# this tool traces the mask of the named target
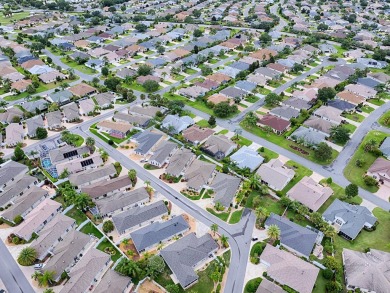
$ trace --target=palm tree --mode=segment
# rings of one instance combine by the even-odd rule
[[[86,145],[90,150],[92,152],[94,148],[95,142],[94,138],[90,137],[87,137],[86,140]]]
[[[219,228],[217,224],[213,223],[210,227],[211,231],[213,231],[214,237]]]
[[[38,279],[41,274],[41,272],[37,271],[35,271],[31,276],[32,279],[36,281],[38,280]]]
[[[24,266],[28,266],[32,265],[35,261],[36,259],[37,253],[35,249],[30,247],[25,247],[27,248],[22,249],[19,255],[17,260],[20,265]]]
[[[223,246],[223,247],[227,248],[228,246],[228,240],[229,238],[227,236],[223,235],[221,235],[220,240]]]
[[[100,151],[101,157],[103,161],[104,162],[106,162],[107,161],[109,156],[107,152],[103,149],[98,150]]]
[[[54,283],[54,279],[55,273],[54,271],[44,271],[44,273],[41,273],[39,277],[38,275],[38,285],[41,287],[46,287]]]
[[[249,179],[249,187],[254,190],[256,190],[260,189],[261,185],[261,177],[256,173],[252,175]]]
[[[246,114],[244,119],[243,122],[246,126],[250,128],[254,126],[256,126],[258,118],[257,117],[254,113],[254,112],[251,111]]]
[[[268,210],[266,208],[259,206],[261,207],[259,207],[255,210],[255,214],[259,222],[262,222],[268,215]]]
[[[270,225],[267,230],[267,234],[269,238],[270,238],[272,242],[279,239],[280,237],[280,230],[278,226],[274,224],[275,225]]]
[[[85,211],[88,207],[92,207],[94,204],[92,200],[88,194],[86,193],[81,193],[75,197],[74,202],[75,207],[80,210]]]
[[[137,173],[135,169],[132,169],[128,171],[128,176],[132,183],[133,187],[136,185],[137,179]]]
[[[127,264],[127,271],[129,276],[135,278],[141,271],[137,263],[133,261],[129,260],[129,262]]]
[[[331,238],[333,239],[337,234],[337,233],[334,227],[328,224],[324,225],[321,229],[321,230],[324,234],[326,237]]]
[[[129,244],[129,239],[126,238],[122,240],[123,245],[126,246]]]

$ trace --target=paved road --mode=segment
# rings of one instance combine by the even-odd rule
[[[8,292],[13,293],[33,293],[35,292],[18,265],[16,263],[12,256],[3,242],[0,239],[0,278],[3,282]]]
[[[162,194],[168,199],[195,218],[207,226],[211,226],[215,222],[219,227],[219,233],[226,235],[229,239],[232,255],[227,281],[225,288],[225,292],[242,292],[244,279],[249,253],[252,234],[255,223],[256,217],[250,210],[246,209],[240,222],[234,225],[230,225],[209,213],[181,194],[167,184],[150,174],[150,172],[140,166],[120,152],[89,132],[89,127],[94,123],[89,121],[72,131],[84,137],[92,136],[95,138],[97,147],[105,149],[111,158],[120,162],[126,169],[135,169],[137,172],[137,176],[143,180],[148,180],[156,191]]]

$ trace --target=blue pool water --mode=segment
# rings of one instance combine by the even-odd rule
[[[42,161],[42,165],[44,168],[48,168],[52,165],[50,159],[48,158],[46,158]]]

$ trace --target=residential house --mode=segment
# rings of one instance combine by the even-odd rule
[[[220,94],[224,95],[229,99],[233,99],[234,101],[241,100],[247,95],[248,95],[248,92],[238,88],[234,87],[228,87],[220,91]]]
[[[86,146],[75,147],[68,145],[65,146],[60,148],[53,149],[49,151],[49,157],[52,164],[55,165],[65,161],[65,162],[73,160],[79,158],[84,158],[88,153],[89,155],[90,151],[88,147]]]
[[[65,285],[61,290],[60,293],[81,292],[85,292],[89,290],[92,286],[96,285],[97,282],[106,270],[111,261],[111,256],[101,251],[91,247],[81,259],[71,270],[69,274],[70,278]]]
[[[185,148],[181,148],[173,154],[169,161],[169,163],[166,169],[166,174],[170,175],[171,176],[178,177],[185,174],[184,173],[185,169],[190,165],[195,158],[195,156],[190,150]]]
[[[289,121],[293,118],[299,117],[300,111],[295,109],[291,107],[286,106],[282,106],[280,107],[276,107],[272,109],[269,113],[275,116],[283,119],[287,121]]]
[[[346,101],[338,99],[334,99],[329,101],[328,100],[327,105],[330,107],[332,107],[339,110],[343,112],[350,112],[350,113],[355,111],[356,105]]]
[[[374,178],[389,187],[390,183],[390,161],[387,160],[379,157],[374,162],[367,171],[367,175],[374,177]],[[387,141],[386,143],[385,147],[387,145]],[[384,155],[386,156],[386,152]]]
[[[390,159],[390,139],[388,136],[381,144],[379,149],[382,151],[382,155],[386,157],[388,159]]]
[[[260,262],[267,267],[267,276],[268,276],[280,284],[285,285],[301,293],[311,293],[316,282],[320,269],[313,265],[293,255],[286,251],[277,248],[271,245],[267,244],[260,257]]]
[[[238,168],[243,169],[247,168],[252,172],[253,172],[263,163],[264,159],[263,157],[258,154],[258,152],[252,149],[247,146],[242,146],[241,148],[232,155],[230,156],[230,160],[235,163]]]
[[[84,233],[74,230],[72,230],[66,234],[62,240],[49,252],[51,256],[43,268],[43,271],[47,271],[54,272],[54,281],[58,282],[64,272],[69,273],[71,269],[83,255],[92,240],[90,236]]]
[[[281,288],[281,287],[265,278],[264,278],[256,291],[256,293],[286,293],[286,291]]]
[[[210,256],[218,250],[218,243],[212,238],[210,234],[206,234],[198,238],[195,233],[191,233],[186,236],[174,242],[170,245],[160,251],[160,254],[179,282],[182,288],[186,289],[198,281],[198,276],[195,271],[201,264],[205,263],[206,260],[210,259]]]
[[[21,120],[24,114],[23,111],[16,107],[10,107],[12,108],[8,108],[5,112],[1,113],[0,114],[0,123],[7,124]]]
[[[200,159],[196,159],[192,161],[191,165],[186,169],[183,177],[187,182],[187,187],[196,191],[200,192],[202,188],[205,188],[211,181],[213,177],[216,167],[214,164],[199,160]]]
[[[84,116],[88,116],[92,115],[95,110],[95,105],[94,101],[90,98],[82,100],[79,101],[79,113]]]
[[[132,283],[130,278],[126,276],[123,276],[118,273],[114,270],[113,269],[109,269],[104,275],[101,280],[96,286],[94,289],[95,293],[117,292],[127,292],[132,289],[131,287]]]
[[[335,227],[336,231],[342,236],[348,240],[354,240],[358,235],[363,228],[370,229],[377,223],[377,219],[366,207],[358,205],[354,205],[335,199],[329,207],[325,211],[322,216],[324,220]]]
[[[117,174],[116,170],[113,164],[109,164],[102,167],[89,169],[74,174],[70,174],[68,177],[69,181],[76,189],[84,187],[92,184],[102,180],[108,180],[111,178],[115,177]]]
[[[190,227],[189,225],[182,215],[176,216],[169,220],[164,222],[156,222],[130,233],[130,236],[138,253],[141,253],[145,251],[148,251],[160,244],[166,243],[175,237],[184,235],[185,232],[189,231]]]
[[[40,113],[38,112],[47,110],[47,108],[48,102],[43,99],[38,99],[40,100],[30,101],[25,103],[20,106],[24,107],[22,108],[28,112],[33,113]]]
[[[145,188],[142,187],[137,189],[129,191],[122,191],[116,192],[110,196],[101,198],[95,201],[96,207],[92,209],[92,212],[96,210],[96,214],[104,218],[107,217],[111,217],[115,214],[128,210],[132,208],[145,205],[150,199],[149,195]]]
[[[193,86],[179,89],[178,94],[189,98],[192,99],[196,99],[196,98],[204,96],[209,90],[206,88],[196,85]]]
[[[50,199],[46,199],[40,203],[34,210],[29,213],[21,224],[14,229],[14,234],[19,237],[27,241],[30,240],[34,233],[37,234],[57,213],[59,213],[63,206],[59,203]]]
[[[345,281],[347,289],[354,291],[359,290],[362,292],[368,292],[385,293],[389,291],[390,285],[390,277],[388,273],[388,269],[390,262],[390,253],[374,249],[371,249],[367,252],[356,251],[344,248],[342,252],[343,265],[344,269]]]
[[[39,79],[44,83],[47,84],[66,79],[66,75],[56,70],[53,70],[53,71],[45,73],[43,73],[39,75]]]
[[[83,97],[91,95],[97,92],[97,89],[89,85],[84,83],[80,83],[69,88],[69,91],[75,96],[80,98]]]
[[[163,135],[158,133],[154,133],[150,131],[144,131],[135,134],[130,138],[138,144],[137,148],[135,149],[135,153],[139,155],[145,156],[151,153],[152,153],[155,148],[163,138]]]
[[[266,114],[258,120],[258,125],[261,127],[270,127],[274,133],[278,134],[282,134],[284,132],[290,127],[291,123],[287,120],[274,116],[275,115]]]
[[[38,115],[36,116],[26,120],[27,131],[27,135],[32,138],[36,136],[36,132],[38,128],[46,128],[42,117],[41,115]]]
[[[212,129],[208,128],[202,128],[197,125],[192,125],[192,126],[186,129],[182,132],[182,136],[183,136],[185,140],[193,144],[194,145],[199,145],[205,142],[209,137],[215,133]]]
[[[143,128],[147,128],[150,122],[151,122],[151,118],[147,116],[139,115],[133,115],[120,112],[116,112],[113,117],[116,120],[114,121],[119,121],[126,122],[139,127]]]
[[[166,164],[169,163],[169,160],[174,153],[177,149],[177,144],[172,142],[166,141],[162,141],[158,146],[149,160],[150,164],[158,167],[161,168]]]
[[[344,119],[341,117],[342,111],[338,109],[331,107],[322,105],[322,106],[313,112],[313,115],[317,117],[319,117],[327,121],[329,121],[335,124],[339,125]]]
[[[0,190],[2,191],[14,182],[16,182],[23,178],[26,172],[29,170],[27,166],[12,160],[10,160],[0,165]]]
[[[214,191],[214,198],[213,200],[214,204],[219,203],[225,208],[229,208],[232,204],[233,200],[239,189],[241,183],[241,179],[237,177],[222,173],[217,173],[210,185],[210,189]]]
[[[73,93],[67,90],[61,90],[63,91],[54,92],[48,95],[49,102],[50,101],[54,103],[57,103],[58,105],[62,105],[70,102],[73,95]]]
[[[350,84],[346,86],[345,89],[346,90],[355,94],[362,96],[366,99],[370,99],[375,97],[377,93],[377,91],[376,90],[371,88],[364,85],[358,84]]]
[[[166,129],[169,133],[176,134],[180,133],[187,128],[195,123],[193,119],[191,117],[187,116],[182,116],[180,117],[176,115],[167,115],[161,124],[162,128]]]
[[[160,112],[162,114],[166,113],[167,109],[162,107],[158,107],[147,105],[146,106],[140,105],[135,105],[131,107],[130,106],[129,113],[136,115],[139,115],[148,117],[153,118]]]
[[[104,120],[99,122],[96,126],[99,130],[107,133],[111,136],[116,138],[123,139],[127,137],[133,127],[130,124],[126,123],[115,122],[108,120]]]
[[[11,123],[6,126],[5,130],[6,134],[5,144],[9,147],[13,147],[22,142],[26,133],[26,132],[21,124],[17,123]]]
[[[232,153],[237,147],[237,145],[227,137],[223,135],[214,135],[209,137],[201,147],[203,151],[219,160],[220,160],[226,157]]]
[[[322,133],[327,136],[329,136],[332,127],[337,126],[337,124],[331,122],[323,119],[321,118],[311,116],[310,118],[303,123],[304,125],[314,130]]]
[[[300,98],[295,97],[291,97],[286,100],[281,102],[281,104],[299,111],[304,110],[309,110],[312,106],[312,104],[305,100]]]
[[[36,250],[37,260],[43,261],[53,250],[65,237],[67,233],[75,228],[76,222],[74,219],[69,217],[62,214],[57,214],[40,232],[39,237],[32,242],[30,247]]]
[[[100,93],[95,96],[94,97],[95,100],[99,107],[100,107],[103,109],[105,109],[111,106],[111,105],[115,100],[115,96],[111,93]]]
[[[117,177],[110,180],[106,180],[104,179],[86,186],[81,187],[81,191],[86,193],[93,199],[97,199],[109,196],[116,192],[130,190],[133,186],[132,182],[127,175],[122,175],[124,176]]]
[[[301,126],[291,134],[289,138],[294,141],[302,143],[305,145],[309,146],[313,146],[317,145],[322,142],[324,142],[329,135],[322,132],[317,131],[311,128],[307,128],[303,126]]]
[[[278,226],[280,230],[280,244],[287,249],[300,257],[302,256],[308,259],[311,254],[316,243],[320,244],[322,237],[318,235],[318,233],[313,231],[313,230],[295,223],[281,216],[271,213],[265,222],[264,226],[267,230],[269,226],[274,225]]]
[[[79,109],[76,103],[73,102],[62,107],[63,115],[63,119],[67,122],[74,122],[80,120]]]
[[[29,175],[23,174],[21,177],[19,173],[17,176],[12,178],[8,184],[4,185],[0,193],[0,207],[4,207],[12,202],[15,202],[16,198],[23,195],[26,192],[34,185],[38,183],[38,179]],[[1,171],[8,171],[13,172],[14,170],[7,168]],[[4,174],[5,178],[9,178],[8,174]],[[12,175],[16,173],[11,173]]]
[[[277,159],[271,159],[268,163],[262,164],[256,173],[261,177],[262,181],[266,184],[271,188],[277,191],[281,190],[287,185],[289,181],[293,179],[295,175],[295,171],[286,167],[283,162]]]
[[[62,114],[61,112],[57,110],[58,111],[50,112],[46,113],[47,126],[49,130],[53,130],[61,128],[62,124]]]
[[[164,216],[168,214],[168,210],[163,200],[158,201],[153,203],[152,204],[140,207],[135,207],[128,210],[119,214],[113,216],[112,220],[116,229],[120,235],[124,234],[135,228],[138,228],[144,226],[149,225],[154,222],[160,220]]]

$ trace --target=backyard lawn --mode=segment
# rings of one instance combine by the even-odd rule
[[[107,253],[105,250],[106,248],[111,247],[115,253],[111,255],[111,257],[112,261],[116,262],[122,255],[117,248],[118,247],[113,246],[107,239],[104,239],[97,247],[97,249]]]
[[[81,211],[74,207],[66,213],[66,215],[76,220],[76,224],[79,225],[85,221],[86,219],[87,221],[87,216]]]
[[[82,227],[80,231],[84,233],[89,235],[91,234],[100,239],[101,238],[103,237],[103,234],[90,222],[88,223]]]
[[[240,209],[242,210],[234,211],[231,215],[231,216],[229,220],[229,224],[235,224],[239,222],[240,220],[244,209]]]
[[[361,187],[371,192],[376,192],[379,188],[375,186],[367,186],[364,182],[363,176],[364,176],[367,170],[377,158],[374,154],[364,151],[364,145],[372,139],[376,141],[378,147],[384,139],[390,135],[379,131],[370,131],[365,137],[364,139],[357,149],[354,155],[348,163],[348,164],[344,170],[344,174],[347,179],[351,182],[356,184]],[[356,166],[357,159],[364,160],[364,165],[360,168]]]

